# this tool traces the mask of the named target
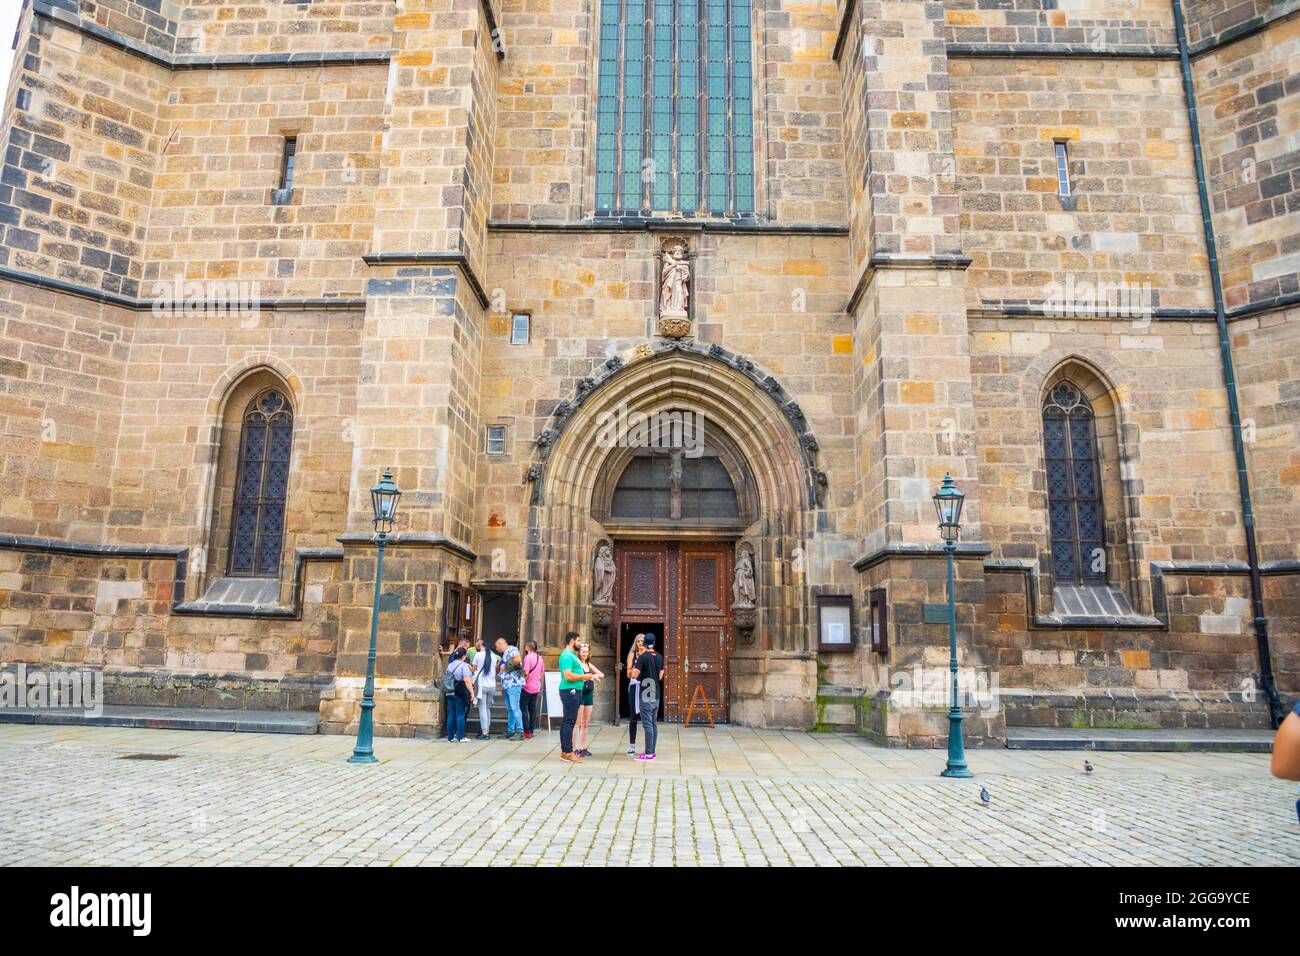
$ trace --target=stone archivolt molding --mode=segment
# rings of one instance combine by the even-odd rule
[[[800,507],[809,510],[824,505],[828,486],[827,474],[819,467],[820,447],[803,411],[776,378],[747,358],[718,346],[685,341],[656,341],[607,359],[592,375],[579,381],[573,396],[557,405],[545,429],[536,437],[534,458],[524,477],[532,486],[531,504],[540,504],[557,456],[556,448],[567,445],[564,457],[585,460],[591,458],[572,449],[582,438],[567,434],[575,418],[593,419],[589,411],[598,394],[607,399],[606,387],[621,381],[633,387],[624,400],[638,411],[667,410],[667,405],[692,405],[705,413],[706,423],[712,418],[748,457],[760,490],[760,507],[781,507],[777,502],[762,499],[764,485],[771,491],[775,484],[789,484],[791,476],[778,474],[779,467],[757,459],[769,458],[784,426],[797,463]],[[567,474],[560,479],[580,485],[592,486],[594,475],[578,480]],[[681,387],[687,377],[696,379],[702,386],[700,393]],[[761,415],[763,404],[779,413],[783,426],[777,426],[771,415]],[[772,432],[770,441],[750,433],[765,428]],[[745,411],[759,411],[756,421],[744,421]],[[683,359],[698,367],[688,377]],[[752,454],[758,448],[768,448],[767,455]]]

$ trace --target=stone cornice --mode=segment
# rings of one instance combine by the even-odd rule
[[[971,258],[963,255],[945,254],[929,256],[907,256],[889,253],[880,253],[871,257],[859,278],[845,308],[847,314],[852,315],[871,282],[878,269],[911,269],[966,270],[971,264]]]
[[[132,311],[151,311],[154,307],[153,301],[129,297],[5,267],[0,267],[0,279],[73,296]],[[240,304],[252,309],[314,311],[364,311],[366,303],[365,297],[260,299]]]
[[[444,550],[469,562],[475,562],[479,555],[466,545],[443,534],[422,532],[396,532],[388,534],[385,544],[386,548],[416,548]],[[372,547],[377,543],[376,533],[363,531],[349,531],[337,536],[335,540],[345,546],[361,546]]]
[[[174,562],[171,613],[177,615],[301,620],[306,566],[311,563],[341,561],[344,553],[340,548],[301,548],[294,551],[293,586],[292,596],[289,606],[257,606],[216,604],[184,601],[188,572],[189,547],[178,546],[92,543],[7,534],[0,534],[0,550],[66,556],[152,560],[168,560]]]
[[[857,559],[852,566],[855,571],[863,572],[889,560],[930,559],[945,559],[947,551],[943,543],[915,544],[896,543],[884,546]],[[993,552],[990,546],[980,542],[958,542],[954,556],[959,559],[985,558]]]
[[[946,44],[947,56],[957,58],[1066,58],[1179,60],[1177,44],[1110,46],[1102,48],[1085,44],[1024,43],[966,43],[950,42]],[[1215,52],[1266,31],[1274,25],[1300,14],[1300,6],[1291,9],[1270,13],[1225,30],[1222,34],[1190,45],[1189,55],[1196,58]],[[841,41],[837,40],[835,58],[838,59]],[[846,10],[853,6],[853,0],[849,0]],[[841,23],[841,38],[846,27]]]
[[[356,51],[323,51],[292,53],[271,53],[214,55],[169,53],[83,19],[44,0],[32,0],[33,15],[53,22],[122,51],[144,59],[159,66],[173,71],[229,68],[346,66],[379,63],[386,65],[394,55],[392,50]],[[488,13],[490,29],[495,29],[495,16]],[[484,7],[489,8],[488,0],[481,0]],[[498,57],[504,56],[503,50],[498,50]]]
[[[363,256],[363,261],[370,266],[450,266],[460,271],[470,286],[481,307],[487,310],[490,301],[484,288],[467,257],[462,253],[420,252],[422,253],[379,253]]]
[[[1021,43],[947,43],[947,56],[954,58],[1022,58],[1028,59],[1045,58],[1124,59],[1177,60],[1179,56],[1177,45],[1144,45],[1101,47],[1083,44]]]
[[[840,236],[849,236],[848,224],[779,223],[756,220],[715,220],[629,217],[617,219],[604,219],[596,218],[569,222],[551,221],[514,221],[490,219],[487,224],[489,231],[500,232],[543,233],[576,233],[663,232],[733,234]]]
[[[1161,322],[1215,322],[1215,312],[1214,308],[1152,308],[1149,316],[1097,315],[1077,314],[1055,315],[1040,303],[983,303],[967,310],[969,316],[991,318],[1036,318],[1089,319],[1123,321],[1134,321],[1142,317]],[[1225,314],[1227,322],[1241,321],[1271,312],[1300,307],[1300,294],[1292,293],[1287,295],[1245,304],[1227,310]]]
[[[1287,10],[1273,11],[1263,16],[1251,19],[1226,30],[1221,35],[1189,45],[1189,55],[1195,58],[1221,49],[1265,31],[1275,24],[1292,18],[1300,14],[1300,4]]]

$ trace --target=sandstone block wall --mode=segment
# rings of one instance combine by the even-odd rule
[[[177,278],[237,282],[261,299],[361,296],[367,271],[361,257],[371,250],[383,110],[387,79],[383,65],[300,67],[274,69],[187,71],[174,74],[158,120],[165,135],[155,165],[142,298],[156,295],[155,283],[169,286]],[[279,186],[285,137],[297,138],[297,154],[292,196],[286,204],[272,204],[271,192]]]
[[[166,68],[106,44],[86,39],[65,25],[25,14],[22,48],[15,55],[17,83],[26,93],[7,116],[4,163],[0,176],[0,219],[5,229],[0,249],[0,265],[101,291],[136,298],[144,273],[147,218],[153,201],[153,180],[164,139],[159,112],[166,97],[170,76]]]
[[[1255,10],[1274,18],[1264,30],[1197,57],[1194,64],[1199,114],[1227,304],[1230,309],[1300,293],[1300,78],[1294,66],[1300,55],[1300,18],[1294,15],[1298,4],[1252,4]],[[1288,5],[1292,15],[1283,16]]]
[[[969,276],[972,304],[1041,303],[1072,278],[1075,287],[1098,282],[1150,289],[1150,307],[1208,307],[1211,302],[1199,207],[1193,183],[1191,146],[1178,63],[1174,61],[1055,59],[955,59],[951,60],[957,173],[961,188],[963,249],[973,260]],[[1066,142],[1075,203],[1058,197],[1055,141]]]

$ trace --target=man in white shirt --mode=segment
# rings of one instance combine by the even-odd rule
[[[498,676],[497,672],[501,657],[486,646],[480,638],[473,663],[475,670],[474,682],[477,689],[478,706],[481,732],[477,740],[490,740],[491,711],[498,684]]]

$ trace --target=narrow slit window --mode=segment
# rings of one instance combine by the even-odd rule
[[[1055,145],[1056,168],[1058,183],[1058,196],[1067,197],[1071,195],[1071,186],[1068,162],[1067,142],[1057,141]]]
[[[485,447],[488,454],[500,455],[506,452],[506,427],[502,425],[492,425],[487,427],[486,432]]]
[[[291,199],[296,161],[297,141],[296,137],[286,137],[284,141],[279,186],[273,192],[273,204],[287,204]]]
[[[530,315],[526,313],[515,313],[512,317],[510,345],[527,345],[530,339]]]

